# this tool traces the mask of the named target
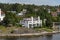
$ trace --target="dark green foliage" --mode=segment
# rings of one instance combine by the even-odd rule
[[[2,4],[2,3],[0,3],[0,7],[3,11],[6,12],[6,11],[15,11],[17,12],[16,14],[13,14],[13,13],[6,13],[6,17],[4,18],[4,23],[5,23],[5,25],[11,25],[12,24],[12,25],[16,25],[16,23],[18,23],[22,19],[22,17],[18,17],[18,16],[16,16],[17,13],[21,12],[23,9],[27,9],[27,12],[26,15],[24,15],[23,17],[31,17],[31,16],[35,16],[36,17],[36,16],[40,16],[41,19],[44,20],[44,19],[47,19],[47,21],[46,21],[46,25],[43,24],[43,26],[48,26],[51,27],[52,26],[52,23],[53,21],[58,21],[59,20],[60,21],[60,17],[58,16],[58,18],[55,19],[55,18],[51,16],[51,14],[48,13],[48,9],[51,9],[51,11],[56,11],[57,6],[48,6],[47,4],[46,6],[42,5],[41,6],[36,6],[36,5],[26,5],[24,4],[24,5],[18,4],[18,3],[15,3],[15,4]],[[37,11],[35,9],[37,9]],[[57,20],[57,19],[59,19]],[[60,7],[60,6],[59,6]],[[45,9],[44,9],[45,8]],[[44,23],[44,22],[43,23]]]
[[[16,16],[17,15],[10,12],[5,14],[6,15],[3,21],[3,24],[4,22],[6,26],[13,25],[11,26],[15,25],[17,25],[15,24],[19,22],[19,18]]]

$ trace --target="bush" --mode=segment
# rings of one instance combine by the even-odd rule
[[[22,27],[22,25],[20,24],[16,24],[17,27]]]

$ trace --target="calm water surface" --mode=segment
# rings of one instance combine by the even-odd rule
[[[60,40],[60,34],[56,34],[52,35],[48,35],[47,37],[47,35],[34,37],[10,37],[8,38],[9,37],[2,38],[4,37],[0,37],[0,40]]]

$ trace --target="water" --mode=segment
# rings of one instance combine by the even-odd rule
[[[31,37],[10,37],[8,38],[9,37],[2,38],[4,37],[0,37],[0,40],[60,40],[60,34],[52,34],[54,35],[49,35],[39,36],[33,37],[35,36]]]

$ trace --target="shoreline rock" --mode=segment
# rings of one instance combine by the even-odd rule
[[[10,37],[14,37],[12,36],[16,37],[27,36],[37,36],[44,35],[53,34],[60,33],[60,31],[55,31],[51,32],[46,32],[36,33],[32,33],[20,34],[0,34],[1,37],[7,36]]]

